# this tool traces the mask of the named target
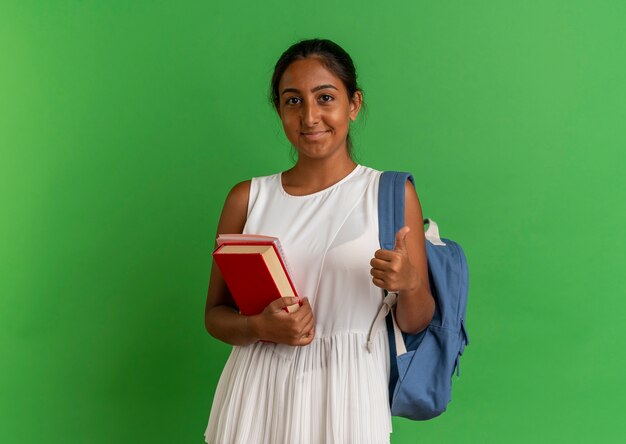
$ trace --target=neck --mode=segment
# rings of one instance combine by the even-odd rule
[[[328,188],[341,180],[353,171],[357,165],[347,154],[341,158],[323,159],[313,159],[307,158],[299,159],[295,166],[282,174],[283,186],[288,192],[294,194],[310,194]]]

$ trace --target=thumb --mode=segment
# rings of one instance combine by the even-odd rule
[[[406,244],[406,237],[410,230],[410,227],[404,226],[396,233],[396,237],[395,241],[394,250],[395,252],[404,253],[407,251]]]
[[[298,303],[298,297],[280,297],[269,304],[271,311],[276,312],[280,311],[285,308],[293,305]]]

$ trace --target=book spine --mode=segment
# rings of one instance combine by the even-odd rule
[[[287,277],[287,279],[292,290],[294,295],[300,300],[300,297],[291,278],[290,272],[289,271],[284,260],[284,256],[281,254],[280,247],[275,244],[272,245],[283,268]]]

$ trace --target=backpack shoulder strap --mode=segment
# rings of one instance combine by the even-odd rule
[[[379,239],[381,248],[391,250],[394,248],[396,232],[405,225],[405,184],[408,179],[414,186],[414,179],[411,173],[391,171],[386,171],[381,174],[379,185],[378,202],[379,234]]]
[[[395,238],[397,231],[405,225],[405,184],[408,179],[414,186],[414,180],[412,174],[404,172],[386,171],[381,174],[379,182],[378,203],[379,240],[381,248],[389,250],[393,249],[395,245]],[[374,327],[380,318],[392,313],[388,320],[388,330],[391,350],[393,355],[406,353],[406,349],[401,332],[395,321],[392,308],[396,304],[397,293],[391,292],[386,297],[370,330],[367,349],[371,351],[372,338],[374,333]]]

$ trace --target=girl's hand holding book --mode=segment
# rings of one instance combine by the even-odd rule
[[[270,303],[260,314],[249,317],[249,324],[259,339],[287,345],[300,346],[308,345],[314,339],[315,331],[315,321],[312,309],[307,298],[303,298],[301,306],[295,311],[291,313],[285,312],[285,307],[298,303],[298,297],[282,297]]]

